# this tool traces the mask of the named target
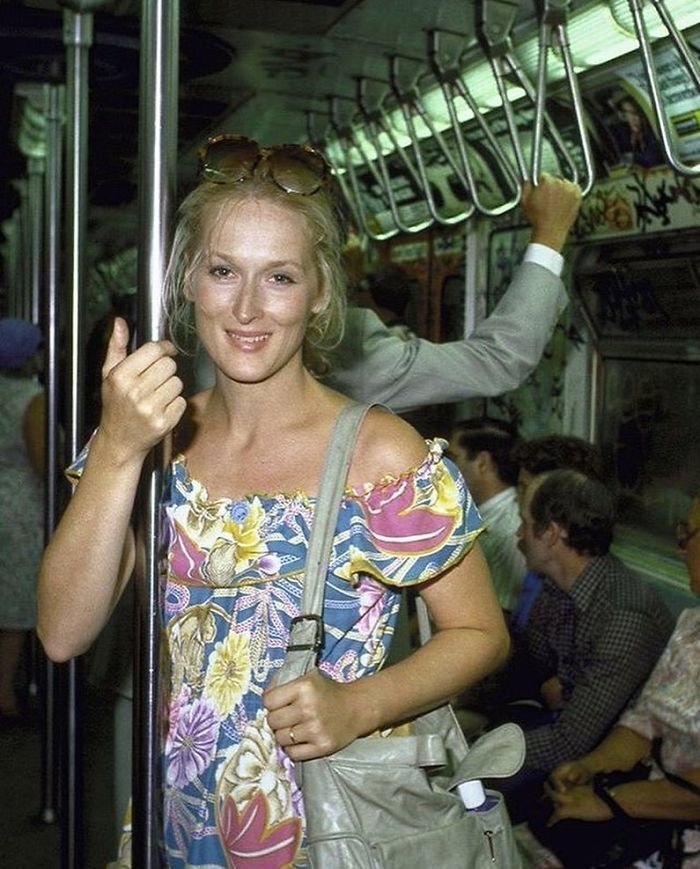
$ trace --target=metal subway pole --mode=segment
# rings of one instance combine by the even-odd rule
[[[41,268],[43,264],[43,203],[44,157],[32,156],[27,160],[28,174],[29,236],[29,272],[28,301],[27,316],[35,325],[40,323],[40,298]]]
[[[139,288],[139,341],[156,340],[162,337],[161,291],[165,269],[175,185],[178,110],[179,0],[142,0],[139,138],[139,198],[140,232],[138,264]],[[162,448],[155,448],[145,465],[139,493],[139,537],[145,543],[144,575],[136,580],[135,698],[133,712],[133,823],[132,854],[133,864],[141,869],[154,869],[160,865],[159,846],[162,817],[160,802],[158,699],[159,694],[158,527],[163,457]]]
[[[14,317],[26,318],[28,313],[30,247],[28,189],[28,182],[27,178],[21,178],[15,183],[21,199],[18,208],[18,231],[17,242],[18,262],[15,307]]]
[[[45,275],[44,298],[44,323],[46,411],[45,450],[46,459],[45,486],[44,536],[47,543],[55,527],[60,508],[58,482],[62,458],[60,447],[59,402],[60,398],[59,377],[60,372],[58,298],[61,231],[63,114],[62,109],[63,87],[51,84],[44,86],[46,129],[46,163],[44,200],[45,226],[44,266]],[[56,806],[57,786],[55,675],[55,665],[46,657],[43,668],[42,755],[40,818],[46,823],[54,823],[57,816]]]
[[[64,44],[66,48],[66,209],[66,287],[68,304],[66,330],[66,450],[69,463],[77,456],[83,441],[84,327],[85,263],[87,216],[88,108],[88,55],[92,40],[92,15],[64,9]],[[60,694],[64,704],[61,776],[62,786],[60,804],[61,828],[61,869],[83,869],[85,856],[84,815],[84,784],[82,748],[82,659],[73,659],[60,668]]]

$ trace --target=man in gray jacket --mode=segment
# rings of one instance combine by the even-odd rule
[[[537,187],[526,183],[520,205],[532,228],[530,243],[508,289],[492,313],[464,340],[438,344],[413,336],[405,341],[387,328],[372,310],[352,306],[348,312],[344,337],[332,359],[333,371],[326,379],[328,385],[358,400],[382,403],[399,412],[428,404],[456,402],[476,397],[496,396],[517,387],[535,368],[567,300],[560,277],[563,266],[561,251],[578,213],[581,199],[580,188],[571,182],[543,174]]]

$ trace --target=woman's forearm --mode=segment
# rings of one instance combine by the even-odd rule
[[[637,781],[618,785],[610,791],[611,795],[624,811],[632,817],[638,818],[682,820],[695,821],[700,819],[700,797],[666,779],[649,781]],[[683,774],[684,779],[694,777],[696,784],[700,784],[700,768]]]
[[[403,660],[374,674],[351,683],[352,688],[357,694],[356,708],[362,720],[360,731],[365,734],[428,710],[477,682],[504,662],[508,652],[508,637],[506,631],[465,628],[454,628],[437,632],[430,641]]]
[[[137,457],[129,462],[115,462],[109,445],[98,432],[93,439],[83,475],[45,551],[39,572],[37,632],[49,657],[58,661],[66,660],[87,650],[107,620],[123,589],[133,568],[134,556],[133,538],[130,527],[132,510],[143,461]]]
[[[635,764],[649,756],[651,745],[648,739],[635,731],[623,726],[616,726],[600,744],[591,752],[580,759],[591,772],[627,771],[633,768]]]

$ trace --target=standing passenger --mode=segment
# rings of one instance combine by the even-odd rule
[[[262,147],[241,137],[219,137],[202,151],[202,181],[181,206],[166,285],[167,301],[174,316],[192,316],[195,332],[215,365],[215,386],[184,401],[170,341],[147,343],[128,356],[126,323],[117,319],[104,366],[103,411],[99,428],[73,470],[80,481],[46,551],[41,571],[39,633],[50,657],[63,661],[85,651],[103,626],[137,562],[130,518],[144,459],[160,440],[170,441],[162,502],[163,551],[162,598],[164,718],[163,759],[165,859],[169,867],[234,865],[266,850],[265,867],[287,866],[304,855],[304,800],[294,778],[294,762],[330,754],[355,739],[434,705],[482,677],[504,659],[507,635],[480,550],[472,544],[480,531],[477,512],[457,470],[442,458],[439,441],[426,443],[402,420],[378,408],[370,411],[360,433],[338,521],[325,595],[325,631],[317,672],[272,689],[267,686],[284,658],[291,620],[299,614],[307,547],[325,447],[338,414],[350,401],[317,380],[344,313],[340,234],[327,166],[318,152],[297,146]],[[416,584],[437,627],[433,639],[405,661],[381,670],[397,615],[400,587]]]
[[[28,321],[17,318],[2,318],[0,322],[0,470],[0,586],[2,594],[0,613],[0,725],[5,726],[20,722],[22,711],[17,692],[17,679],[23,651],[36,619],[36,580],[43,544],[43,500],[41,480],[43,465],[44,400],[42,387],[36,380],[35,354],[41,340],[40,329]]]

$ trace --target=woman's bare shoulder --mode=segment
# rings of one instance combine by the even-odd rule
[[[375,482],[387,476],[398,476],[418,466],[424,461],[428,451],[425,439],[409,424],[400,417],[382,408],[375,407],[370,409],[360,430],[349,474],[349,484],[354,487],[369,482]]]

